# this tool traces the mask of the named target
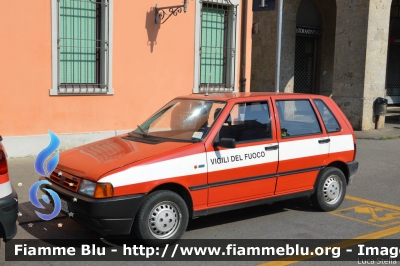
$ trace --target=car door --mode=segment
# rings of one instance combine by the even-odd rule
[[[336,115],[334,109],[339,109],[334,103],[331,99],[327,98],[314,98],[313,101],[318,110],[330,140],[329,161],[336,160],[346,162],[354,161],[355,157],[355,140],[353,139],[353,135],[351,131],[351,126],[346,126],[346,122],[341,118],[336,110]],[[328,103],[331,103],[329,108]]]
[[[261,101],[241,102],[230,104],[226,108],[229,110],[222,113],[220,119],[220,128],[214,139],[214,141],[206,144],[208,171],[208,184],[209,188],[208,197],[208,206],[213,207],[243,202],[274,195],[276,180],[276,174],[278,162],[278,153],[274,121],[271,115],[271,108],[270,101],[266,100]],[[234,139],[236,143],[236,148],[224,148],[217,144],[223,139]]]
[[[324,165],[329,156],[330,140],[317,114],[314,104],[309,97],[300,98],[292,96],[291,98],[289,96],[274,99],[274,106],[277,117],[276,121],[277,125],[279,148],[279,154],[278,177],[276,188],[275,195],[281,195],[309,190],[313,189],[315,181],[320,170]]]

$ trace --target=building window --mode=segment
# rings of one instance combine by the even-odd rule
[[[52,4],[53,36],[53,87],[50,95],[75,94],[112,94],[111,81],[111,37],[110,12],[112,0],[53,0]]]
[[[219,0],[204,1],[200,4],[199,21],[197,21],[196,29],[199,36],[198,41],[198,62],[195,68],[195,88],[194,92],[198,92],[203,93],[207,90],[211,92],[235,91],[235,79],[237,55],[236,56],[237,38],[237,4],[233,3],[235,1]]]

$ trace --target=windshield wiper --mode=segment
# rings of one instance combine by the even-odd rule
[[[137,126],[143,134],[143,137],[147,137],[148,136],[146,132],[138,125]]]

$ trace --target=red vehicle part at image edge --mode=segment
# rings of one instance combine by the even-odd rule
[[[358,164],[355,160],[356,148],[354,132],[348,120],[331,98],[318,95],[275,93],[228,93],[204,95],[200,94],[178,97],[168,103],[141,125],[129,133],[81,146],[61,153],[59,164],[49,178],[52,183],[51,188],[60,195],[63,213],[74,213],[73,218],[103,235],[124,235],[133,232],[149,245],[171,243],[182,236],[190,218],[298,197],[310,196],[314,206],[323,211],[330,211],[339,207],[344,198],[346,190],[358,168]]]
[[[7,161],[6,154],[4,147],[1,142],[3,140],[0,135],[0,235],[4,240],[8,240],[12,238],[16,235],[17,231],[17,227],[16,222],[18,215],[18,198],[17,194],[15,190],[11,185],[9,178]]]

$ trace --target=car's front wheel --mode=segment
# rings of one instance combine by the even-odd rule
[[[311,197],[312,202],[315,207],[323,211],[330,211],[334,210],[338,208],[342,202],[345,196],[346,192],[346,187],[347,183],[345,177],[343,173],[340,169],[333,167],[326,167],[321,171],[317,180],[316,189],[314,193]]]
[[[154,191],[148,195],[139,209],[134,224],[134,230],[137,236],[145,241],[148,245],[157,245],[171,243],[180,238],[186,230],[189,218],[187,206],[184,200],[179,195],[174,192],[166,190]]]

